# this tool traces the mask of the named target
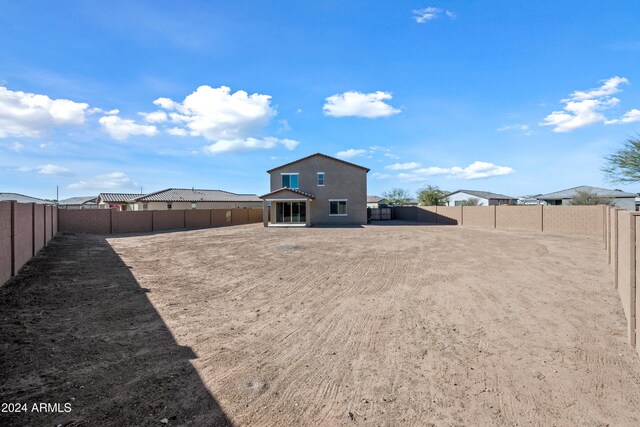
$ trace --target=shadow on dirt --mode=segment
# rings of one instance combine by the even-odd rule
[[[131,272],[102,236],[65,234],[57,237],[22,269],[19,274],[0,288],[0,344],[0,402],[26,404],[26,413],[9,414],[0,412],[0,425],[200,425],[219,426],[232,424],[189,360],[197,358],[191,348],[178,345],[167,326],[148,298],[148,289],[141,288]],[[44,412],[33,412],[33,404],[50,403]]]

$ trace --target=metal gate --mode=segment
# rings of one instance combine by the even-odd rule
[[[392,218],[392,212],[391,208],[387,207],[388,208],[371,208],[370,211],[370,220],[374,221],[385,220],[391,220]]]

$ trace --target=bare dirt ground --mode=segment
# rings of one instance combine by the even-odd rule
[[[6,423],[40,425],[158,425],[166,417],[169,425],[532,425],[638,425],[640,421],[640,359],[626,343],[626,325],[601,242],[595,239],[441,226],[390,225],[359,228],[264,229],[259,225],[126,237],[60,236],[11,283],[0,289],[1,401],[73,403],[71,413],[1,415]]]

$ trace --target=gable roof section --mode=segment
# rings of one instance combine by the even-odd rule
[[[637,193],[629,193],[618,190],[605,189],[603,188],[588,186],[579,186],[577,187],[571,188],[547,194],[537,196],[538,199],[543,200],[557,200],[573,198],[578,191],[588,191],[596,193],[599,197],[620,198],[626,198],[637,197]]]
[[[316,156],[320,156],[339,162],[343,163],[347,165],[362,169],[369,173],[370,169],[364,167],[344,160],[333,157],[320,153],[316,153],[296,160],[276,167],[266,171],[271,174],[271,172],[293,164],[299,162],[303,161]]]
[[[303,196],[310,199],[315,199],[315,196],[309,193],[304,192],[296,189],[286,188],[288,187],[284,187],[263,195],[258,197],[261,199],[267,198],[269,196],[279,193],[283,191],[287,191],[295,193]]]
[[[476,197],[485,199],[489,200],[493,199],[506,200],[515,200],[518,198],[509,196],[502,194],[483,191],[469,190],[460,189],[451,193],[447,194],[448,197],[457,193],[462,193],[469,194]]]
[[[15,201],[21,203],[26,203],[47,204],[51,204],[51,202],[41,199],[37,198],[16,193],[0,193],[0,201]]]
[[[368,195],[367,198],[367,203],[378,203],[382,201],[386,201],[387,200],[382,197],[373,195]]]
[[[128,193],[100,193],[98,198],[105,202],[131,202],[136,197],[142,196],[138,193],[134,194]]]
[[[171,188],[144,195],[136,195],[135,201],[142,202],[261,202],[260,198],[254,194],[238,194],[220,190],[188,189]]]

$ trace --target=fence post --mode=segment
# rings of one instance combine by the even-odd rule
[[[184,209],[183,212],[183,228],[186,228],[186,209]]]
[[[629,213],[630,217],[630,246],[629,250],[630,254],[629,267],[630,299],[630,305],[629,309],[630,317],[629,328],[630,338],[629,336],[630,345],[635,348],[636,344],[636,217],[633,213]]]
[[[464,224],[464,206],[465,205],[461,206],[460,223],[461,226],[465,225]]]
[[[213,224],[213,209],[209,209],[209,226],[210,228]]]
[[[545,205],[542,205],[541,203],[540,208],[541,206],[540,212],[541,210],[541,232],[544,232],[544,213]]]
[[[112,219],[113,215],[113,209],[109,209],[109,233],[112,234],[113,232],[113,223]]]
[[[11,267],[10,269],[11,273],[11,277],[15,275],[15,206],[16,202],[11,200],[10,205],[10,234],[11,258]]]
[[[613,245],[612,258],[614,270],[614,288],[617,289],[618,287],[618,243],[619,245],[618,239],[619,235],[618,226],[618,213],[617,209],[613,209],[614,219],[614,224],[613,228],[614,232],[614,238]]]
[[[35,238],[36,240],[35,233],[36,230],[35,225],[35,208],[36,204],[31,202],[32,206],[32,257],[35,256],[36,251],[35,250]]]
[[[151,210],[151,231],[154,231],[154,210]]]

